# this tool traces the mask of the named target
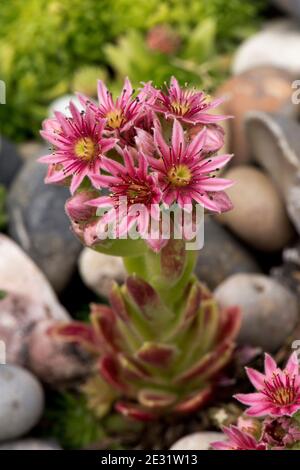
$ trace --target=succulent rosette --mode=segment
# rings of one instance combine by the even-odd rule
[[[66,341],[78,342],[91,351],[95,351],[97,359],[97,368],[102,378],[117,392],[116,409],[126,416],[141,420],[153,420],[162,414],[171,413],[188,413],[204,405],[211,398],[215,384],[215,379],[230,357],[234,347],[234,339],[239,328],[240,317],[238,309],[234,307],[221,312],[211,294],[202,284],[195,280],[190,282],[186,287],[183,298],[175,310],[168,307],[149,283],[135,276],[129,276],[123,288],[115,285],[110,295],[110,306],[92,305],[91,326],[77,323],[58,326],[52,333]]]

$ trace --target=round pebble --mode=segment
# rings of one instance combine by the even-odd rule
[[[35,426],[41,417],[44,407],[44,394],[41,386],[34,376],[24,369],[16,366],[8,365],[0,365],[0,372],[0,441],[5,441],[17,438],[25,434]]]
[[[297,300],[294,294],[288,289],[269,277],[264,275],[240,273],[230,277],[221,284],[215,291],[215,296],[221,308],[237,305],[241,308],[242,316],[242,320],[241,329],[238,338],[239,345],[248,345],[256,347],[261,347],[264,351],[273,352],[277,350],[285,341],[292,332],[298,321],[299,317],[299,308]]]
[[[120,283],[125,280],[126,272],[123,263],[122,258],[103,254],[87,248],[85,248],[80,255],[78,264],[81,277],[85,285],[97,294],[103,297],[108,297],[111,289],[112,284],[114,281]]]
[[[61,447],[54,441],[49,441],[37,439],[22,439],[24,440],[11,441],[0,445],[0,450],[61,450]]]
[[[275,251],[281,249],[292,239],[294,232],[287,215],[283,200],[280,195],[270,177],[262,171],[250,166],[245,165],[231,169],[226,173],[225,177],[231,180],[235,183],[227,192],[233,203],[233,210],[220,215],[217,219],[226,224],[236,235],[255,248],[264,251]]]
[[[215,432],[198,432],[186,436],[180,439],[172,445],[171,450],[175,450],[177,451],[182,450],[186,451],[191,450],[209,450],[212,442],[220,441],[224,441],[226,438],[223,433]]]

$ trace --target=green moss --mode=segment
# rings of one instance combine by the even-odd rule
[[[46,437],[51,437],[56,439],[64,449],[79,449],[97,444],[101,448],[106,448],[111,450],[123,448],[123,439],[127,436],[129,432],[138,434],[143,426],[139,423],[133,423],[127,420],[119,414],[113,413],[100,420],[95,418],[87,406],[83,395],[67,393],[56,393],[49,397],[48,396],[46,413],[42,425],[36,431],[39,435],[42,434]]]
[[[150,76],[156,78],[159,83],[171,73],[176,72],[181,80],[195,81],[201,70],[193,70],[203,59],[202,53],[206,46],[206,37],[201,30],[203,22],[210,19],[214,34],[213,50],[209,50],[210,60],[220,53],[226,52],[243,37],[255,28],[258,22],[258,13],[263,2],[259,0],[190,0],[188,8],[182,0],[91,0],[11,0],[0,5],[0,78],[6,82],[7,96],[7,104],[0,107],[1,131],[15,140],[21,140],[36,134],[46,113],[49,102],[62,94],[72,90],[73,78],[78,68],[89,66],[101,67],[109,62],[113,63],[112,55],[107,44],[114,44],[119,37],[134,29],[144,43],[143,33],[155,25],[161,23],[170,23],[182,37],[182,45],[181,58],[192,59],[192,64],[187,63],[175,64],[159,55],[151,54],[147,51],[131,67],[136,82]],[[127,43],[131,47],[132,37]],[[117,65],[117,73],[122,66]],[[211,73],[213,81],[215,73]]]
[[[69,449],[79,449],[104,438],[105,432],[99,423],[92,415],[87,408],[83,397],[78,397],[65,393],[54,397],[46,411],[45,420],[47,423],[43,433],[55,437],[64,448]]]

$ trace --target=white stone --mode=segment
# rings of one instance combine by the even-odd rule
[[[71,114],[69,108],[70,101],[72,101],[79,110],[80,112],[84,109],[76,95],[65,95],[63,96],[58,98],[52,102],[49,108],[49,117],[53,117],[55,111],[58,111],[64,114],[68,117],[71,117]]]
[[[175,451],[184,450],[184,451],[191,450],[210,450],[210,446],[212,442],[221,441],[225,441],[226,437],[223,433],[215,432],[198,432],[186,436],[180,439],[173,444],[170,450],[177,450]]]
[[[264,30],[252,36],[239,47],[235,56],[232,68],[234,74],[239,74],[259,66],[272,66],[284,69],[295,75],[300,74],[300,30],[298,25],[288,20],[280,20],[269,24]]]
[[[299,319],[299,306],[296,297],[293,292],[270,277],[264,275],[243,273],[239,273],[229,277],[218,286],[214,293],[216,299],[221,308],[227,308],[233,305],[239,306],[242,314],[242,320],[241,327],[237,341],[239,345],[247,345],[255,347],[260,347],[263,351],[270,352],[276,352],[280,346],[282,346],[288,337],[293,331]]]
[[[120,283],[124,281],[126,272],[122,260],[122,258],[99,253],[88,248],[85,248],[80,254],[78,266],[81,277],[86,286],[88,287],[97,294],[107,298],[113,281]]]
[[[24,369],[16,366],[8,365],[0,365],[0,441],[5,441],[17,438],[23,435],[32,429],[37,424],[44,410],[44,394],[41,386],[34,376]]]
[[[44,275],[34,263],[16,243],[3,234],[0,234],[0,290],[16,293],[30,298],[34,301],[42,304],[47,311],[48,318],[60,320],[68,320],[69,316],[64,308],[60,305],[54,292],[48,281]]]
[[[54,441],[43,440],[37,439],[24,439],[22,440],[12,441],[4,443],[0,445],[0,450],[61,450],[61,447]]]

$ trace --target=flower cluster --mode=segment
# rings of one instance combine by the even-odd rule
[[[278,450],[299,448],[300,440],[300,382],[299,365],[297,354],[293,353],[289,359],[284,370],[280,370],[272,357],[267,354],[265,356],[265,375],[251,368],[246,369],[247,375],[257,391],[249,394],[237,394],[235,398],[250,407],[246,410],[246,416],[239,419],[237,425],[224,428],[228,441],[213,443],[212,447],[217,450]],[[259,420],[260,416],[264,419]]]
[[[156,89],[151,83],[145,83],[137,95],[130,82],[126,77],[122,93],[115,101],[103,81],[98,82],[98,104],[84,96],[78,95],[84,111],[80,112],[74,104],[70,102],[70,118],[59,112],[44,122],[41,134],[53,147],[51,154],[42,157],[40,161],[49,165],[46,182],[69,185],[72,196],[67,210],[76,231],[85,241],[89,239],[94,243],[100,238],[95,227],[100,222],[105,228],[119,212],[118,238],[127,233],[133,226],[144,239],[148,233],[150,217],[159,220],[161,207],[170,207],[173,203],[184,209],[188,206],[190,211],[198,204],[210,211],[221,212],[231,209],[231,203],[224,190],[233,183],[216,175],[218,170],[226,165],[233,155],[216,155],[224,143],[224,133],[218,122],[228,117],[210,112],[220,104],[220,100],[211,101],[203,92],[180,87],[176,79],[172,78],[169,87],[164,91]],[[158,250],[162,245],[150,245]],[[80,225],[77,217],[77,213],[81,214]],[[126,206],[121,202],[126,200]]]

